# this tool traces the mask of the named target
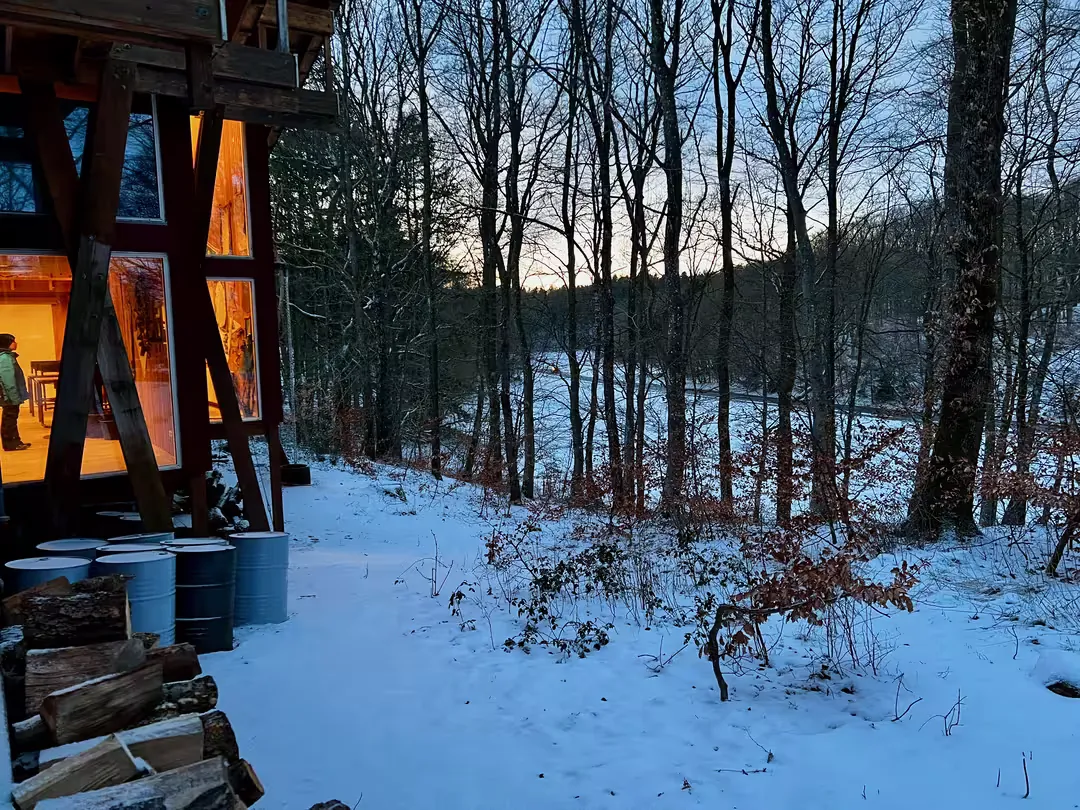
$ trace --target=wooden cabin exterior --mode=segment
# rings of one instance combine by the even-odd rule
[[[3,69],[0,73],[0,332],[13,334],[31,398],[20,410],[19,429],[29,449],[0,453],[4,501],[13,529],[30,526],[33,540],[76,534],[88,504],[134,499],[146,529],[171,528],[171,493],[190,488],[195,531],[206,519],[204,475],[211,469],[211,439],[227,439],[252,529],[283,526],[280,486],[282,400],[269,177],[269,150],[280,126],[334,127],[338,105],[332,87],[303,88],[306,76],[334,31],[328,0],[0,0]],[[270,504],[260,492],[247,438],[265,435],[271,455]]]

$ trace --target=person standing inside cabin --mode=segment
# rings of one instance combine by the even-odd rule
[[[4,451],[20,451],[29,448],[30,444],[22,441],[18,428],[18,419],[21,406],[29,397],[24,373],[18,362],[17,345],[16,338],[12,334],[4,333],[0,335],[0,404],[2,411],[0,418],[0,442]]]

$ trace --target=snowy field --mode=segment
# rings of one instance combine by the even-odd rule
[[[823,640],[791,624],[775,637],[771,668],[729,674],[733,700],[721,704],[709,666],[690,646],[657,671],[655,660],[663,644],[664,658],[682,647],[685,627],[638,625],[627,615],[615,616],[610,645],[584,659],[564,658],[543,649],[504,651],[502,641],[518,632],[517,618],[464,604],[465,623],[448,611],[449,594],[480,570],[485,541],[496,528],[512,529],[522,515],[501,516],[470,487],[436,489],[423,475],[380,468],[373,477],[325,466],[314,468],[312,488],[285,490],[292,544],[289,621],[282,625],[238,630],[235,651],[202,657],[205,670],[217,679],[243,753],[257,769],[268,791],[259,808],[301,810],[334,797],[358,808],[715,808],[751,810],[945,809],[1011,807],[1062,809],[1080,807],[1080,702],[1050,693],[1045,684],[1068,676],[1080,682],[1079,587],[1047,584],[996,550],[1007,543],[929,552],[914,614],[881,615],[874,624],[877,673],[822,671]],[[439,596],[433,596],[431,577],[436,539],[438,548]]]

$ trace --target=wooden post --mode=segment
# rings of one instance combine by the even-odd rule
[[[171,510],[164,488],[109,290],[107,278],[110,248],[102,282],[104,289],[95,355],[109,395],[127,469],[145,528],[154,531],[172,530]],[[22,89],[27,100],[28,124],[34,138],[51,200],[65,244],[73,274],[73,294],[80,252],[78,199],[80,195],[78,175],[52,85],[22,82]],[[95,125],[95,139],[101,116],[112,113],[103,106],[110,102],[105,92],[106,74],[130,85],[130,75],[113,70],[118,64],[107,63],[103,74],[102,93]],[[82,421],[75,481],[81,472],[81,457],[89,408],[89,397]],[[57,406],[49,452],[52,457],[60,412],[60,394],[58,390]],[[122,117],[123,139],[119,147],[121,171],[128,122],[126,111]],[[84,203],[93,206],[95,198],[87,185],[82,190]],[[94,224],[96,211],[86,214],[82,229]],[[121,114],[118,109],[113,120],[118,127]],[[92,377],[93,359],[85,363]],[[105,232],[111,238],[112,224],[107,224]],[[127,105],[130,109],[130,90],[126,87]],[[115,188],[117,207],[119,202],[118,182]],[[122,98],[112,103],[124,106]],[[94,177],[89,170],[86,183]],[[67,327],[72,322],[70,308]],[[65,330],[65,348],[69,338]],[[103,217],[97,217],[99,228]]]
[[[268,531],[270,527],[232,378],[218,328],[210,292],[203,273],[191,280],[201,288],[193,293],[198,305],[192,317],[196,324],[195,329],[202,337],[205,356],[216,395],[237,477],[243,495],[244,511],[252,531]],[[223,109],[219,106],[203,115],[196,151],[193,249],[198,251],[198,267],[203,265],[212,212],[214,190],[223,123]]]
[[[282,481],[282,466],[284,462],[284,452],[281,444],[278,424],[267,424],[266,429],[270,465],[271,497],[273,524],[273,531],[284,532],[283,492]]]

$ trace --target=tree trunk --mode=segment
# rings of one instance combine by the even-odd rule
[[[667,10],[663,0],[649,0],[650,18],[650,63],[655,79],[657,99],[661,111],[664,173],[666,184],[666,219],[663,245],[666,336],[664,367],[667,398],[667,438],[663,499],[668,511],[679,512],[684,496],[686,457],[686,368],[684,308],[680,266],[683,210],[683,178],[682,143],[676,89],[679,66],[681,19],[671,21],[672,39],[668,40]]]
[[[795,237],[789,213],[788,249],[782,260],[778,307],[779,327],[779,356],[777,378],[778,421],[776,442],[777,462],[776,491],[776,520],[779,525],[790,523],[794,491],[793,470],[793,440],[791,419],[796,372],[796,359],[795,291],[797,280],[797,274],[795,254]]]
[[[976,471],[990,380],[988,360],[993,333],[1000,271],[1003,222],[1001,179],[1001,148],[1005,130],[1004,110],[1016,13],[1015,0],[952,0],[954,66],[949,98],[946,179],[946,197],[952,231],[951,240],[958,279],[952,309],[952,321],[942,386],[942,408],[926,475],[914,498],[908,520],[912,531],[924,537],[936,537],[946,527],[962,533],[975,532],[973,509]]]

